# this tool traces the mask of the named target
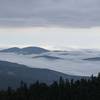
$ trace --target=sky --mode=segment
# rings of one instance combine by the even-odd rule
[[[73,49],[82,48],[100,48],[100,0],[0,0],[0,47],[4,47],[17,46],[21,47],[26,46],[40,46],[49,49],[58,49],[75,48]]]
[[[47,28],[39,27],[30,27],[32,28],[28,27],[30,28],[4,28],[0,29],[0,43],[1,43],[0,45],[3,47],[17,46],[21,47],[32,46],[38,46],[48,49],[52,50],[55,49],[62,49],[64,50],[68,48],[77,49],[81,48],[84,49],[84,48],[87,49],[96,48],[100,49],[100,29],[98,28],[92,28],[90,29],[86,28],[88,29],[71,28],[65,29],[67,28],[55,28],[45,27]]]

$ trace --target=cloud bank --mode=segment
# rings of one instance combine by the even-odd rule
[[[20,26],[49,26],[54,27],[52,26],[63,27],[93,27],[100,26],[100,0],[0,0],[0,26]]]

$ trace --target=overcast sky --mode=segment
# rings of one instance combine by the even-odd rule
[[[0,25],[3,26],[3,25],[6,26],[26,26],[53,26],[78,27],[89,27],[100,26],[100,0],[0,0]]]
[[[68,47],[81,48],[100,48],[100,0],[0,0],[0,46],[2,47],[11,45],[14,46],[16,45],[21,46],[33,45],[46,47],[50,49],[55,48],[64,48]]]

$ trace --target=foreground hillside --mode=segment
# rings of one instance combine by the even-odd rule
[[[21,80],[22,80],[27,83],[29,84],[37,81],[38,80],[41,82],[46,82],[44,83],[50,84],[54,81],[60,80],[59,79],[59,77],[62,76],[65,80],[65,78],[70,79],[74,79],[76,80],[82,78],[82,77],[77,76],[73,76],[65,74],[51,70],[47,69],[31,68],[30,68],[26,66],[14,63],[12,63],[4,61],[0,61],[0,89],[5,88],[9,87],[7,86],[18,87]]]

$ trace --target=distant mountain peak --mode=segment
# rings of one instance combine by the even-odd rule
[[[4,49],[0,51],[1,52],[8,52],[12,53],[25,54],[41,54],[42,53],[49,52],[49,50],[39,47],[26,47],[22,48],[14,47],[12,48]]]

